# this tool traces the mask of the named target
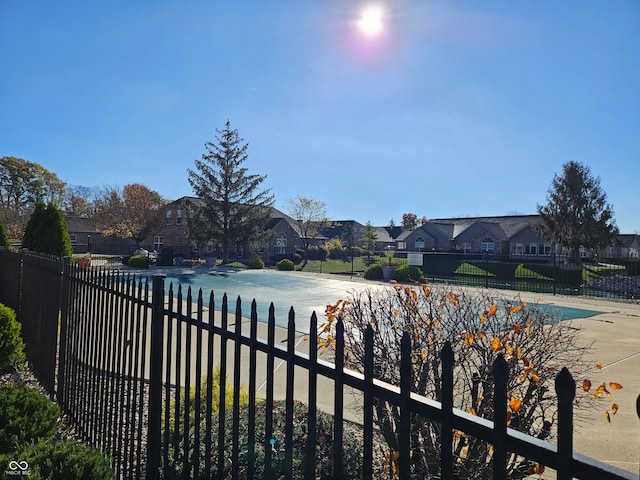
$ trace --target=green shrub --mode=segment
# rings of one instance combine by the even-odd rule
[[[422,277],[422,272],[417,266],[413,265],[401,265],[395,269],[395,270],[391,278],[399,282],[414,281],[419,281]]]
[[[373,280],[382,280],[383,278],[383,270],[381,266],[379,264],[373,263],[366,269],[364,275],[366,279]]]
[[[48,438],[55,432],[60,414],[59,407],[42,394],[24,384],[8,383],[0,386],[0,436],[0,453],[7,453],[13,451],[19,446],[31,441]]]
[[[139,268],[149,268],[149,259],[147,255],[135,255],[131,257],[130,257],[127,263],[128,267]]]
[[[320,411],[316,412],[316,430],[311,445],[307,429],[308,423],[308,406],[301,402],[295,401],[293,405],[293,442],[292,479],[304,479],[305,461],[305,453],[309,447],[315,449],[315,479],[332,479],[334,459],[333,450],[333,416]],[[273,407],[272,439],[265,438],[266,413],[267,404],[260,400],[255,407],[255,478],[264,478],[265,448],[268,444],[272,444],[272,466],[275,479],[285,479],[284,458],[284,451],[286,406],[284,401],[274,401]],[[343,468],[341,479],[360,479],[362,475],[362,454],[363,450],[362,439],[349,429],[345,428],[343,439]],[[231,458],[232,448],[231,444],[233,421],[233,411],[227,411],[224,427],[226,443],[222,446],[217,446],[218,416],[212,417],[212,453],[212,477],[217,475],[217,454],[223,454],[227,460]],[[249,407],[246,403],[240,407],[239,443],[240,447],[239,466],[241,471],[248,467],[248,411]],[[178,457],[173,466],[174,472],[165,472],[166,478],[173,478],[174,473],[181,479],[184,451],[181,447],[177,453]],[[200,438],[206,438],[206,423],[203,419],[200,425]],[[200,459],[204,459],[205,451],[204,442],[200,442]],[[230,474],[231,462],[227,462],[223,478]],[[206,478],[201,473],[198,479]],[[188,455],[194,455],[191,448]]]
[[[264,261],[259,257],[254,257],[247,264],[248,268],[253,269],[263,269],[265,265]]]
[[[288,259],[282,259],[276,264],[276,268],[279,270],[284,271],[293,271],[295,267],[294,262]]]
[[[15,312],[10,308],[0,303],[0,373],[8,371],[25,361],[24,348],[24,344],[21,335],[21,325],[16,319]]]
[[[116,479],[115,474],[104,455],[94,448],[76,443],[72,441],[59,441],[41,440],[41,441],[23,446],[18,451],[0,456],[0,472],[9,470],[8,466],[11,461],[28,462],[28,479],[33,480],[57,479],[74,480],[89,480],[102,479],[107,480]]]
[[[180,392],[179,403],[175,400],[170,400],[169,407],[169,438],[173,439],[176,434],[180,437],[184,434],[182,426],[176,432],[176,418],[179,419],[178,425],[182,425],[185,417],[186,389],[181,387]],[[212,391],[211,414],[215,414],[219,411],[220,389],[221,385],[220,378],[220,369],[218,366],[213,372],[211,389]],[[202,376],[200,383],[200,393],[199,397],[200,407],[200,413],[203,418],[206,411],[207,393],[207,376]],[[197,397],[196,386],[191,386],[189,392],[189,421],[192,426],[195,421],[195,404]],[[226,382],[225,397],[225,407],[230,409],[233,405],[234,391],[228,382]],[[245,388],[241,385],[238,394],[241,405],[248,402],[248,394]],[[163,406],[163,411],[167,410]]]

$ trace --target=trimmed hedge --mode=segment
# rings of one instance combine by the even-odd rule
[[[0,453],[7,453],[13,451],[21,445],[36,440],[49,438],[56,430],[60,413],[59,407],[50,400],[46,396],[23,384],[9,383],[0,386],[0,439]]]
[[[138,268],[149,268],[149,259],[147,255],[134,255],[128,259],[127,264],[129,267]]]
[[[393,279],[399,282],[412,281],[419,281],[422,277],[422,271],[417,266],[413,265],[402,265],[397,267],[393,273],[392,278]]]
[[[21,336],[21,325],[17,320],[14,310],[4,304],[0,304],[0,374],[13,369],[18,365],[25,362],[26,358],[24,352],[24,343]]]
[[[265,266],[265,264],[261,257],[253,257],[247,264],[248,268],[253,269],[263,269]]]
[[[282,259],[276,264],[276,268],[279,270],[284,271],[293,271],[295,267],[294,262],[288,259]]]
[[[375,263],[369,266],[365,271],[364,275],[366,279],[373,280],[382,280],[383,278],[383,270],[381,266]]]
[[[9,470],[8,465],[12,461],[28,462],[28,478],[39,480],[57,479],[74,480],[93,480],[97,479],[111,480],[116,478],[114,472],[110,467],[109,463],[102,453],[94,448],[76,443],[72,441],[58,441],[42,440],[36,443],[31,443],[22,447],[15,452],[0,456],[0,472]]]

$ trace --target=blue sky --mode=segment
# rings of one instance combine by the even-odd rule
[[[545,202],[548,186],[566,161],[575,160],[586,164],[601,181],[623,233],[640,232],[640,54],[640,1],[455,1],[403,0],[376,2],[382,12],[383,32],[369,37],[357,29],[357,20],[368,2],[337,0],[309,1],[87,1],[1,0],[0,5],[0,154],[36,161],[71,185],[108,186],[142,183],[170,200],[192,194],[186,173],[228,118],[249,145],[249,172],[268,175],[264,185],[274,190],[276,206],[284,210],[287,198],[301,194],[325,201],[331,217],[384,225],[408,211],[431,218],[536,212],[536,204]]]

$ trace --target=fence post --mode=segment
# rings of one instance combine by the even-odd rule
[[[166,275],[153,275],[152,299],[151,337],[150,354],[150,368],[148,422],[147,455],[146,480],[157,480],[159,476],[161,437],[162,405],[162,373],[163,351],[163,318],[164,296],[164,281]]]
[[[69,261],[64,261],[63,266],[61,288],[61,308],[59,324],[59,336],[58,359],[57,386],[56,397],[58,404],[62,407],[65,412],[67,410],[65,391],[66,384],[65,377],[67,346],[67,334],[70,299],[69,277],[70,267]]]
[[[555,387],[558,398],[558,422],[557,426],[558,438],[557,453],[558,457],[557,466],[557,478],[560,480],[572,478],[571,473],[572,470],[571,465],[573,454],[573,403],[576,392],[576,385],[574,380],[568,369],[564,367],[557,376],[555,382]]]

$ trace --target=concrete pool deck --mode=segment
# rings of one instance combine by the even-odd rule
[[[640,304],[627,303],[605,299],[586,298],[503,290],[488,290],[506,298],[512,298],[516,295],[528,303],[541,303],[570,309],[587,310],[590,316],[571,320],[574,326],[581,329],[581,338],[585,345],[594,343],[585,356],[594,369],[587,372],[573,372],[571,366],[567,365],[580,387],[584,378],[588,378],[594,386],[610,382],[620,383],[624,388],[612,391],[612,399],[602,399],[594,410],[575,406],[574,451],[634,473],[640,473],[640,420],[636,411],[636,400],[640,392]],[[355,284],[367,284],[373,286],[383,286],[378,282],[370,282],[361,278],[338,275],[295,272],[289,274],[325,278],[332,283],[332,290],[348,292]],[[333,411],[334,391],[332,382],[320,376],[318,388],[318,408],[329,412]],[[357,421],[361,416],[359,402],[355,397],[345,394],[345,418]],[[302,400],[306,399],[308,381],[304,372],[296,370],[294,396]],[[275,392],[284,392],[286,364],[276,360]],[[296,335],[296,350],[304,352],[308,350],[304,332]],[[276,327],[276,342],[284,346],[287,334],[285,329]],[[609,424],[604,415],[605,409],[610,411],[613,402],[620,406],[616,415],[611,415]],[[472,287],[452,286],[453,290],[488,291]],[[266,325],[262,323],[257,334],[261,338],[266,338]],[[320,324],[324,312],[317,312]],[[149,273],[167,273],[158,269]],[[258,387],[262,384],[263,379],[258,378]],[[248,326],[243,326],[243,331],[248,332]],[[176,273],[176,267],[172,267],[171,273]],[[275,398],[283,398],[281,393]],[[597,369],[598,363],[603,368]]]

